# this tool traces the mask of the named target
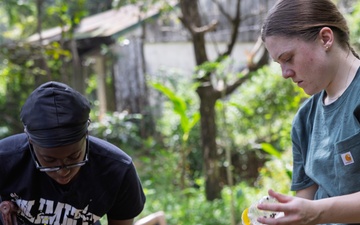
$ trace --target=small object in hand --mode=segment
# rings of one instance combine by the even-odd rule
[[[265,196],[255,203],[253,204],[249,207],[244,210],[242,214],[242,224],[245,225],[260,225],[262,224],[257,221],[257,218],[261,217],[268,218],[278,218],[284,216],[283,212],[276,212],[260,210],[257,207],[258,204],[267,203],[277,203],[277,199],[267,196]]]
[[[2,217],[4,225],[17,225],[16,212],[17,214],[18,209],[17,205],[14,203],[10,201],[4,201],[0,203],[0,210]]]

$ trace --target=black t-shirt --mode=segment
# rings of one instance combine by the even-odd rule
[[[0,196],[3,201],[14,201],[21,209],[17,216],[19,220],[27,224],[93,224],[106,214],[108,218],[116,220],[124,220],[136,217],[143,209],[145,202],[145,198],[140,181],[137,174],[131,158],[125,153],[114,145],[100,139],[90,136],[89,139],[89,161],[81,168],[77,177],[67,185],[60,185],[45,173],[37,170],[31,156],[26,134],[18,134],[4,139],[0,141]]]

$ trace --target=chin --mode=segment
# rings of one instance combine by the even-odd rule
[[[58,184],[63,185],[69,184],[72,180],[72,177],[64,178],[60,178],[62,177],[58,178],[60,177],[56,178],[53,178]]]
[[[306,94],[311,96],[316,94],[320,92],[321,92],[321,90],[319,91],[309,90],[303,89]]]

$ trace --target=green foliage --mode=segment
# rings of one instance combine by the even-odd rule
[[[15,133],[23,132],[23,127],[20,121],[19,114],[22,105],[27,97],[31,92],[33,88],[34,81],[32,77],[28,76],[26,68],[12,63],[6,58],[0,66],[0,110],[2,113],[2,117],[0,117],[0,139]]]
[[[276,158],[280,158],[281,157],[281,153],[270,144],[268,143],[262,143],[261,146],[262,150],[263,150],[269,154],[276,157]]]
[[[57,80],[66,80],[69,74],[66,70],[67,66],[72,58],[70,51],[64,49],[59,42],[52,42],[50,45],[42,46],[35,44],[30,44],[23,40],[37,31],[39,19],[41,20],[41,28],[47,28],[57,26],[76,25],[80,17],[84,15],[84,10],[83,6],[86,1],[80,0],[73,4],[65,1],[28,1],[6,0],[0,7],[7,15],[7,31],[2,33],[2,38],[7,39],[6,45],[3,45],[0,51],[0,76],[2,80],[0,94],[0,109],[6,115],[0,119],[0,136],[5,136],[23,131],[19,119],[20,106],[36,85],[48,79]],[[38,10],[36,3],[41,3],[41,11]]]
[[[1,45],[7,41],[7,32],[9,29],[9,21],[7,17],[3,16],[1,17],[0,18],[0,45]],[[2,7],[0,7],[0,13],[1,15],[5,15],[5,9]]]
[[[147,198],[145,209],[139,217],[145,216],[154,212],[161,210],[165,212],[168,225],[169,224],[215,224],[219,225],[224,224],[228,224],[228,218],[223,216],[227,214],[227,208],[222,200],[211,202],[207,202],[205,196],[204,197],[203,181],[200,179],[196,181],[196,186],[180,190],[178,186],[179,180],[179,174],[174,171],[174,167],[177,163],[176,153],[170,152],[167,150],[159,150],[153,155],[157,157],[150,160],[146,158],[141,158],[140,162],[136,162],[137,168],[140,172],[143,185]]]
[[[23,46],[16,46],[16,49],[6,48],[1,49],[2,56],[6,58],[0,66],[0,109],[3,115],[0,119],[0,138],[16,133],[22,132],[23,130],[19,117],[20,110],[25,100],[41,80],[46,80],[46,71],[37,65],[40,63],[31,57],[35,56],[30,53],[36,54],[39,49],[32,48],[28,48],[29,46],[21,45]],[[45,54],[48,54],[48,63],[51,69],[52,75],[52,79],[58,80],[60,76],[60,71],[63,67],[63,61],[56,58],[60,57],[69,56],[68,52],[50,45],[45,50]],[[21,47],[21,51],[16,50]]]
[[[140,121],[141,117],[140,115],[130,115],[124,112],[122,113],[115,112],[111,114],[107,114],[99,121],[97,117],[91,124],[89,129],[92,135],[101,138],[110,142],[116,145],[125,150],[128,154],[132,154],[134,150],[138,149],[144,144],[140,137],[137,123]],[[90,117],[95,118],[95,114]]]
[[[159,83],[151,83],[152,87],[159,91],[163,94],[168,97],[168,98],[173,104],[174,109],[173,107],[174,112],[180,116],[180,126],[183,132],[182,141],[187,142],[191,129],[196,125],[200,118],[200,113],[196,112],[191,115],[188,114],[187,106],[186,101],[182,96],[178,95],[175,93],[170,89],[163,85]]]
[[[181,126],[181,117],[191,117],[198,107],[196,99],[187,79],[181,79],[180,75],[170,71],[167,80],[158,81],[154,87],[167,97],[164,101],[164,111],[157,129],[171,141],[166,142],[167,148],[154,151],[149,155],[137,159],[136,164],[146,192],[147,202],[141,217],[160,210],[165,212],[168,224],[230,224],[231,204],[235,206],[236,216],[236,221],[240,223],[241,211],[266,194],[270,188],[285,194],[292,194],[289,190],[291,175],[291,169],[290,132],[292,119],[303,99],[307,97],[300,89],[280,76],[277,67],[267,67],[262,70],[237,92],[232,96],[217,104],[219,131],[219,143],[226,145],[232,149],[233,155],[237,152],[244,156],[250,151],[258,150],[257,157],[266,157],[266,163],[257,168],[258,175],[254,183],[250,183],[243,179],[233,187],[225,186],[222,192],[222,199],[208,202],[204,195],[204,182],[200,167],[195,166],[201,157],[199,145],[196,150],[197,154],[190,154],[187,159],[191,166],[198,174],[192,177],[193,184],[182,190],[179,185],[181,174],[179,166],[180,153],[175,146],[179,146],[179,135],[183,133]],[[212,71],[221,71],[217,77],[221,79],[229,75],[226,65],[209,65]],[[194,143],[199,140],[199,130],[195,125],[187,143],[192,148]],[[234,169],[246,166],[249,162],[245,160],[242,165],[233,165]],[[224,110],[226,119],[221,118],[223,115]],[[235,174],[241,178],[244,174]]]
[[[233,137],[236,144],[240,146],[248,146],[251,148],[259,148],[261,143],[270,143],[277,149],[284,150],[290,143],[290,132],[292,119],[302,101],[307,97],[301,89],[292,84],[290,80],[286,80],[279,76],[280,72],[277,65],[265,68],[258,71],[258,74],[253,76],[251,81],[239,88],[239,94],[232,95],[228,102],[229,105],[227,114],[228,120],[232,121],[232,130],[235,132]]]
[[[170,70],[168,71],[159,71],[158,78],[151,81],[149,81],[150,86],[159,92],[160,96],[158,102],[162,104],[157,107],[162,109],[157,121],[157,130],[165,137],[165,145],[171,146],[175,146],[179,144],[179,141],[185,141],[190,145],[194,144],[198,146],[197,142],[199,137],[197,132],[199,116],[198,109],[198,99],[195,92],[196,87],[192,82],[192,81],[176,70]]]
[[[194,74],[194,78],[197,79],[201,79],[208,75],[210,73],[217,71],[222,64],[217,62],[208,61],[196,67],[196,73]]]
[[[290,195],[294,194],[290,190],[291,179],[292,175],[292,155],[291,149],[286,149],[282,154],[280,158],[275,158],[273,157],[265,163],[264,167],[260,168],[259,176],[255,185],[255,187],[262,191],[270,189],[286,194]]]
[[[194,109],[194,102],[189,95],[189,89],[187,90],[179,88],[182,84],[190,82],[189,81],[182,83],[179,78],[177,83],[173,83],[171,79],[166,82],[149,82],[152,87],[166,97],[167,108],[170,114],[174,113],[179,117],[174,121],[179,121],[179,123],[174,123],[174,127],[169,129],[170,133],[162,132],[166,140],[173,141],[173,143],[164,143],[169,145],[171,150],[175,152],[178,158],[177,163],[177,167],[181,174],[179,178],[180,182],[179,186],[183,189],[191,184],[197,175],[195,172],[198,168],[193,168],[194,158],[198,160],[202,157],[197,157],[200,151],[198,145],[193,146],[191,141],[195,139],[192,134],[197,127],[196,127],[200,118],[200,113]],[[169,124],[169,117],[163,117],[167,120],[162,124]],[[159,127],[159,132],[164,131],[163,127]],[[165,85],[176,87],[171,89]],[[183,88],[189,87],[186,84]],[[194,163],[198,165],[202,163]],[[171,129],[175,129],[172,132]]]
[[[173,153],[168,150],[157,150],[151,159],[144,157],[137,159],[136,165],[140,175],[147,198],[147,202],[144,210],[138,218],[145,216],[157,211],[164,211],[166,215],[167,224],[174,224],[185,225],[189,224],[218,225],[226,225],[230,224],[230,212],[231,196],[234,191],[236,218],[237,223],[241,221],[241,212],[247,207],[254,202],[267,194],[267,190],[271,188],[282,193],[292,195],[289,189],[290,179],[284,169],[286,167],[291,166],[291,157],[289,150],[279,158],[271,158],[260,171],[255,187],[253,187],[245,182],[241,182],[230,189],[230,187],[225,187],[222,192],[222,199],[210,202],[205,199],[204,192],[204,186],[203,179],[197,179],[194,186],[181,191],[178,187],[178,173],[174,172],[174,166],[177,160]]]
[[[70,2],[59,0],[55,0],[52,4],[48,5],[43,5],[46,10],[46,12],[45,17],[50,18],[52,20],[48,20],[45,24],[45,28],[59,27],[63,27],[70,26],[72,31],[78,24],[79,24],[81,19],[86,16],[87,16],[88,12],[86,8],[86,0],[77,0],[75,5]]]
[[[163,140],[155,140],[151,138],[144,140],[140,138],[137,124],[141,120],[140,116],[121,113],[109,114],[99,120],[95,111],[92,115],[94,122],[90,126],[91,135],[97,136],[117,145],[132,156],[142,181],[147,198],[146,206],[140,217],[161,210],[165,212],[168,224],[198,224],[215,225],[230,224],[230,205],[235,197],[236,219],[239,223],[242,210],[267,193],[269,188],[291,195],[289,188],[291,173],[290,129],[293,116],[306,95],[298,88],[278,75],[279,71],[270,66],[262,69],[235,93],[222,101],[217,102],[217,119],[220,148],[218,152],[222,153],[223,148],[230,148],[233,155],[240,155],[241,161],[233,166],[237,181],[234,187],[225,186],[222,192],[222,199],[211,202],[206,201],[204,194],[204,183],[202,172],[198,104],[198,100],[194,91],[197,84],[173,71],[165,71],[167,79],[153,82],[153,87],[162,93],[160,99],[164,101],[160,108],[162,113],[157,122],[157,130],[161,132]],[[2,49],[7,56],[0,68],[0,109],[4,114],[17,116],[10,121],[17,121],[19,107],[32,89],[36,79],[43,76],[44,72],[30,56],[39,49],[32,49],[21,46],[21,51],[11,52],[11,49]],[[76,25],[83,12],[65,1],[54,1],[57,3],[47,8],[45,17],[55,20],[45,20],[44,28],[59,23]],[[20,27],[31,23],[27,30],[35,31],[35,12],[34,3],[17,7],[19,1],[9,0],[13,5],[9,9],[11,23]],[[57,42],[43,50],[52,74],[59,75],[63,64],[71,59],[70,53],[62,48]],[[221,63],[208,63],[199,68],[198,79],[210,71],[215,73],[215,79],[226,81],[235,75],[230,72],[232,64],[231,59],[226,59]],[[186,150],[186,159],[190,184],[185,189],[180,188],[181,170],[179,165],[181,150]],[[251,165],[249,155],[252,151],[257,158],[267,162],[256,167],[255,183],[246,180],[244,175]],[[9,126],[9,120],[4,116],[0,121],[0,135],[15,132],[5,128],[14,127],[21,132],[22,126]],[[354,24],[359,24],[358,11],[354,11]],[[120,1],[114,2],[122,5],[131,1]],[[359,31],[355,29],[355,40],[359,35]],[[16,10],[23,13],[15,16]],[[228,166],[225,161],[220,161],[224,166]],[[94,92],[90,87],[89,92]]]
[[[304,99],[308,97],[301,89],[293,84],[290,80],[286,80],[281,77],[278,65],[273,64],[260,70],[255,74],[233,94],[216,104],[218,132],[217,142],[219,145],[219,152],[223,155],[219,162],[225,168],[230,165],[224,155],[226,150],[231,149],[232,163],[232,169],[235,182],[240,182],[245,180],[251,184],[255,179],[259,172],[258,168],[262,166],[272,156],[279,158],[291,145],[290,134],[292,120],[298,108]],[[226,69],[222,69],[224,75],[217,76],[220,80],[230,76]],[[291,171],[286,169],[285,172],[291,177]]]
[[[217,86],[220,84],[230,83],[235,81],[235,80],[239,78],[238,76],[243,74],[238,74],[238,75],[234,73],[235,61],[235,60],[228,56],[224,56],[218,59],[220,61],[209,61],[205,62],[199,66],[196,67],[196,72],[193,76],[194,79],[202,79],[206,77],[207,75],[212,74],[212,79],[213,85]]]
[[[4,10],[5,15],[7,15],[8,20],[9,30],[4,34],[7,38],[11,38],[17,40],[28,36],[33,33],[36,28],[36,19],[35,21],[36,6],[33,2],[13,0],[6,0],[0,5]]]
[[[134,4],[141,5],[146,11],[147,7],[148,7],[152,5],[159,4],[164,5],[164,7],[168,5],[168,2],[165,0],[114,0],[112,4],[114,8],[119,8],[126,5],[130,4]]]
[[[352,44],[359,50],[360,48],[360,7],[360,2],[356,2],[353,7],[353,11],[348,15],[346,15],[349,25],[351,37],[350,36]]]

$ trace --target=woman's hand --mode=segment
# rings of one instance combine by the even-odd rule
[[[269,190],[269,196],[274,198],[280,203],[267,203],[258,205],[258,209],[263,210],[278,212],[283,212],[284,216],[276,219],[272,218],[258,218],[258,222],[269,225],[314,225],[318,223],[320,215],[319,209],[315,207],[314,201],[302,198],[289,196],[278,193],[272,190]]]

